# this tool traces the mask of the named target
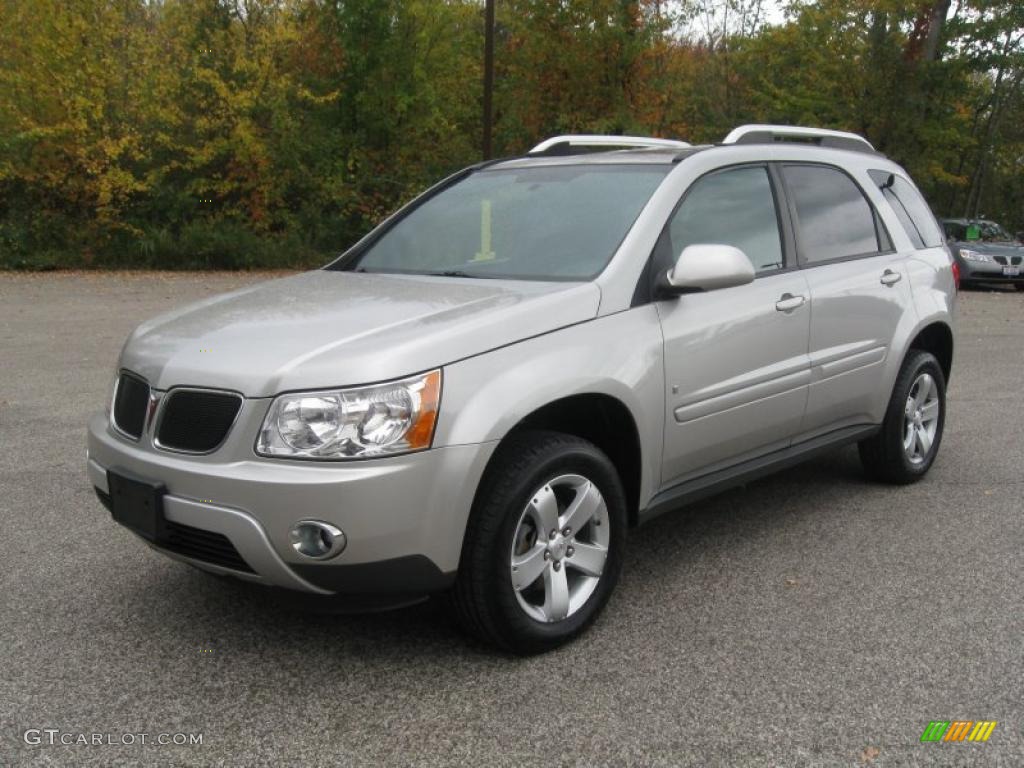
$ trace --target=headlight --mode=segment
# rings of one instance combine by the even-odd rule
[[[967,260],[986,263],[993,263],[993,259],[990,255],[967,249],[960,249],[959,253],[961,257]]]
[[[436,422],[441,386],[441,370],[431,372],[393,382],[368,387],[286,394],[277,397],[271,405],[257,440],[256,452],[263,456],[342,459],[389,455],[430,448]]]

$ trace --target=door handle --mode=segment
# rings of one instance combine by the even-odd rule
[[[896,285],[902,278],[901,273],[888,269],[886,269],[883,273],[880,279],[881,284],[888,286]]]
[[[783,312],[790,312],[795,310],[804,304],[806,299],[801,295],[795,295],[788,293],[784,293],[775,304],[776,310]]]

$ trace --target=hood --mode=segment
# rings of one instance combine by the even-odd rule
[[[595,284],[489,280],[320,270],[254,286],[197,303],[152,319],[135,329],[122,350],[121,366],[145,377],[154,388],[163,390],[180,384],[236,390],[249,397],[271,396],[283,391],[367,384],[405,376],[596,317],[601,293]]]
[[[982,241],[955,241],[956,249],[965,249],[991,255],[1021,255],[1024,251],[1024,246],[1019,243],[1011,241],[990,242]]]

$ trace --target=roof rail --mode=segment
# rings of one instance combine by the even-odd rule
[[[861,136],[853,133],[826,129],[795,126],[760,124],[741,125],[731,131],[723,140],[722,144],[737,144],[770,143],[790,140],[803,141],[825,147],[872,153],[876,152],[871,143]]]
[[[572,154],[574,147],[604,148],[608,151],[618,148],[651,148],[684,149],[692,146],[687,142],[675,140],[646,137],[610,135],[562,135],[547,139],[531,149],[529,154],[533,155],[544,154],[556,155],[565,154]]]

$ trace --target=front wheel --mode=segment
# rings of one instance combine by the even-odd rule
[[[536,431],[513,436],[500,448],[480,486],[467,531],[459,573],[451,597],[459,623],[476,637],[515,653],[526,654],[551,650],[578,635],[593,621],[608,599],[618,578],[626,532],[626,503],[622,483],[613,464],[604,453],[588,441],[560,433]]]
[[[898,375],[882,427],[877,434],[859,443],[860,457],[868,475],[882,481],[898,484],[915,482],[926,474],[937,455],[945,424],[945,376],[936,358],[930,353],[919,350],[911,350],[903,364]]]

